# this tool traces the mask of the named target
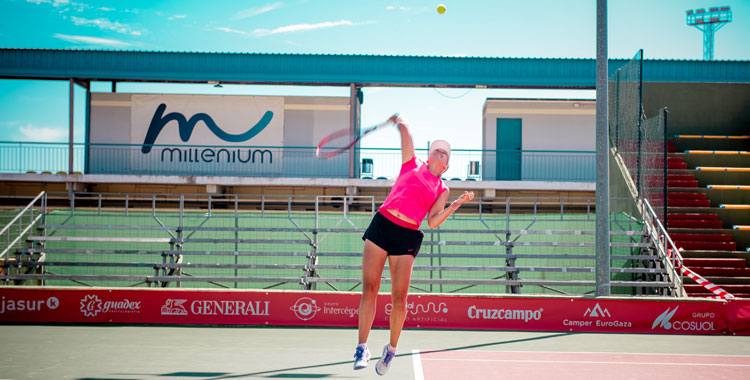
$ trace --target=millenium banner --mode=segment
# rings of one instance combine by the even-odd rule
[[[130,152],[131,169],[138,171],[144,170],[177,173],[209,172],[214,173],[279,173],[282,169],[281,149],[268,148],[283,146],[284,126],[284,97],[192,95],[133,94],[131,102],[131,114],[130,143],[141,147]]]

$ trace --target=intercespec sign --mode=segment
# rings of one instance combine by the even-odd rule
[[[357,327],[360,297],[358,293],[301,292],[296,291],[123,289],[28,287],[10,287],[0,288],[0,322],[85,323],[210,324],[245,325],[330,326]],[[410,328],[436,328],[537,331],[604,332],[679,334],[737,334],[750,335],[750,300],[681,300],[518,297],[498,297],[414,295],[408,297],[405,327]],[[386,327],[393,308],[388,294],[378,296],[375,326]]]

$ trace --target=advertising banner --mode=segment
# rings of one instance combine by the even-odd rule
[[[744,335],[750,335],[750,299],[733,299],[728,305],[727,304],[730,328],[733,333]]]
[[[284,113],[284,97],[196,95],[132,94],[130,143],[140,147],[130,153],[131,170],[184,175],[210,173],[214,175],[229,174],[266,174],[281,173],[282,150],[268,147],[281,147],[283,143]]]
[[[253,325],[326,326],[357,327],[360,296],[356,293],[337,293],[292,291],[137,289],[0,287],[0,322],[115,323]],[[425,295],[409,295],[405,328],[465,329],[679,334],[750,334],[750,302],[708,300],[662,300],[464,296]],[[388,294],[379,297],[374,326],[386,328],[393,307]]]

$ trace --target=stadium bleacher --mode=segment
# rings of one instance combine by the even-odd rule
[[[750,158],[747,154],[750,138],[743,135],[711,135],[691,134],[687,135],[676,135],[669,142],[670,157],[668,163],[669,177],[677,180],[669,182],[668,205],[668,230],[675,243],[682,251],[686,266],[738,297],[750,297],[750,257],[747,250],[750,245],[750,234],[740,227],[750,222],[750,190],[747,172],[750,162]],[[690,296],[712,296],[703,286],[689,284],[684,287]]]
[[[40,222],[21,238],[9,255],[14,259],[4,261],[2,279],[5,283],[54,285],[246,288],[262,289],[355,290],[360,286],[362,234],[372,215],[373,207],[383,200],[370,197],[339,198],[320,196],[226,196],[145,194],[70,194],[68,207],[48,207],[47,193],[43,193],[37,201]],[[412,284],[414,291],[432,293],[587,294],[595,288],[594,221],[593,200],[577,199],[508,198],[476,201],[439,228],[426,230],[422,250],[415,264]],[[611,236],[613,241],[612,272],[613,293],[625,295],[674,295],[677,285],[669,280],[668,269],[645,234],[642,224],[624,213],[613,217]],[[496,210],[505,207],[505,212],[486,213],[488,201]],[[384,276],[385,290],[390,281]]]

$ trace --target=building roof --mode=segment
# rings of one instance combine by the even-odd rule
[[[594,88],[596,79],[596,59],[551,58],[428,57],[424,56],[300,54],[234,53],[82,50],[15,49],[4,48],[0,50],[0,78],[39,79],[76,79],[88,81],[167,82],[202,83],[211,82],[248,84],[321,85],[341,85],[420,86],[502,88]],[[654,60],[643,60],[643,82],[750,83],[750,61]],[[608,67],[611,73],[629,61],[625,59],[610,59]]]

